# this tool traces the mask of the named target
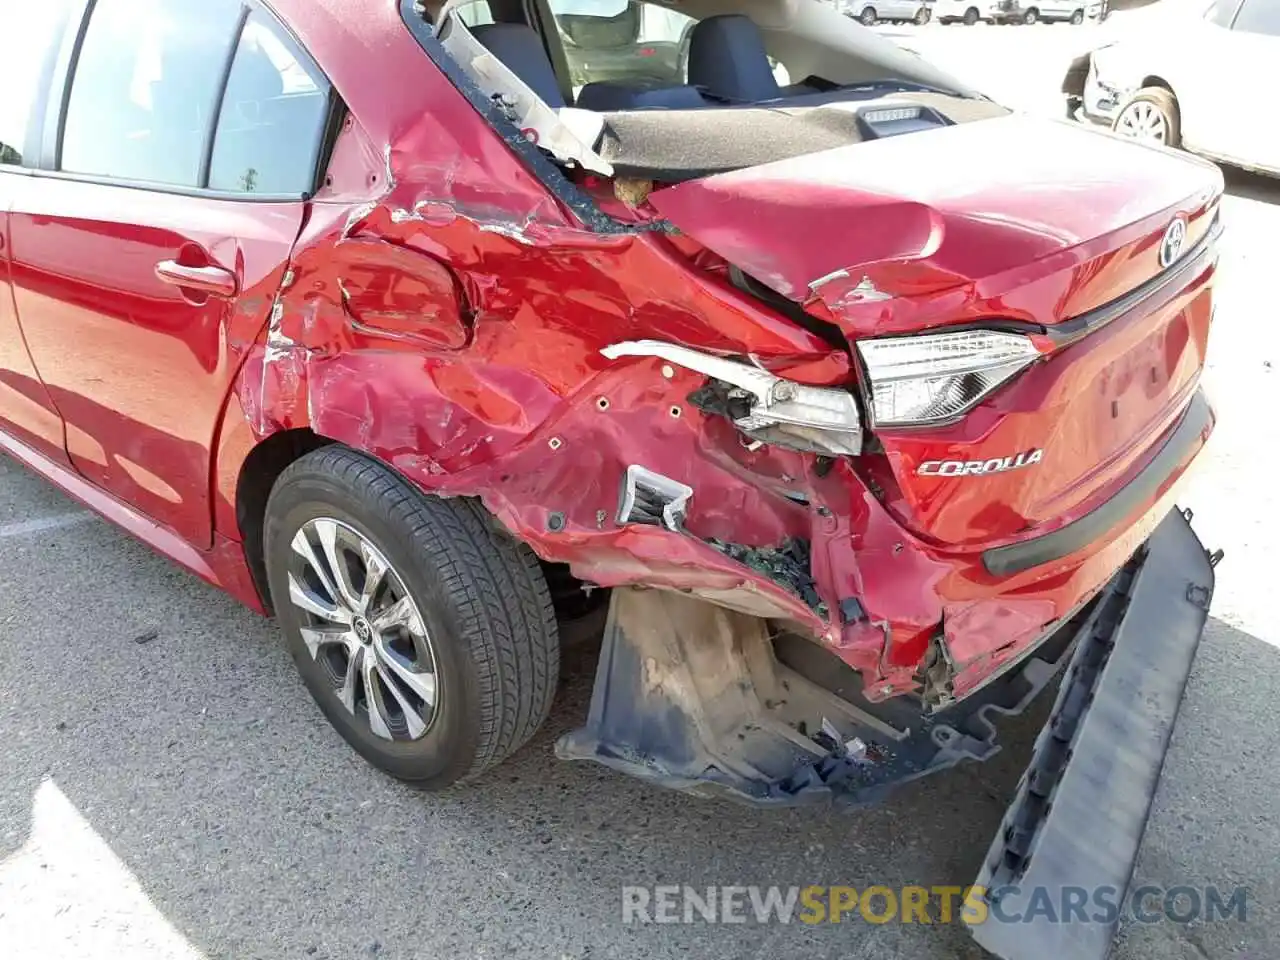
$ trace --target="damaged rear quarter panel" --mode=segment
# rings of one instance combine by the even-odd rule
[[[728,423],[710,422],[686,400],[703,378],[656,362],[615,364],[600,356],[602,346],[641,335],[687,343],[806,371],[818,383],[848,376],[847,359],[810,334],[744,300],[715,277],[692,275],[659,238],[643,233],[596,233],[578,224],[493,136],[474,138],[479,119],[451,85],[423,89],[434,111],[408,117],[401,133],[383,133],[350,119],[339,138],[325,188],[316,198],[270,322],[242,369],[235,400],[256,439],[302,427],[383,458],[424,489],[447,495],[479,495],[500,521],[547,559],[570,562],[579,576],[604,585],[637,582],[725,594],[742,591],[745,606],[803,622],[819,636],[832,629],[796,596],[703,542],[715,539],[764,548],[810,535],[810,509],[783,494],[803,495],[806,457],[778,450],[746,451]],[[615,523],[622,474],[631,462],[692,481],[699,491],[687,536]],[[446,120],[451,104],[464,122]]]

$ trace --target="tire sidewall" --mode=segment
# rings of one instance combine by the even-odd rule
[[[428,558],[419,556],[409,536],[393,527],[378,510],[353,502],[349,489],[316,473],[289,479],[273,492],[269,505],[264,542],[268,579],[274,606],[290,652],[305,683],[329,721],[362,756],[398,778],[425,784],[453,781],[467,769],[478,745],[479,701],[478,680],[461,635],[452,604]],[[388,741],[373,734],[363,713],[350,714],[338,699],[329,674],[312,657],[300,635],[301,618],[288,597],[287,571],[292,537],[305,522],[324,516],[347,524],[373,543],[393,567],[417,605],[431,642],[437,673],[437,704],[432,723],[421,739],[406,742]]]

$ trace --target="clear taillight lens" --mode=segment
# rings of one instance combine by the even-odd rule
[[[971,408],[990,392],[1033,362],[1040,355],[1029,338],[1013,333],[971,330],[929,335],[862,340],[856,343],[868,375],[868,401],[875,426],[922,424],[952,419]]]

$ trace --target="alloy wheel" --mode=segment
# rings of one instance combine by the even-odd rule
[[[1167,144],[1169,129],[1168,122],[1163,112],[1154,104],[1145,100],[1137,100],[1125,107],[1115,123],[1115,131],[1128,137],[1148,143]]]
[[[337,699],[349,712],[366,722],[373,735],[386,740],[412,741],[421,738],[432,725],[439,697],[435,656],[422,616],[399,574],[370,540],[346,523],[321,516],[306,522],[293,536],[288,575],[289,599],[301,615],[300,633],[309,653],[328,675]]]

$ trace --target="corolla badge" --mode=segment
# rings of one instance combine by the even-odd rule
[[[1162,268],[1167,268],[1179,258],[1182,252],[1187,232],[1187,220],[1180,216],[1172,221],[1166,229],[1159,248],[1159,263]]]
[[[1040,462],[1043,456],[1043,449],[1034,449],[1017,455],[972,461],[948,460],[931,460],[923,462],[916,470],[918,475],[955,477],[964,476],[977,476],[1005,472],[1031,466]]]

